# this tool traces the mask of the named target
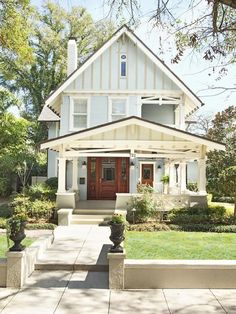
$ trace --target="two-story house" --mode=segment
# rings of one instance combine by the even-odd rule
[[[186,182],[190,179],[190,169],[194,161],[197,165],[195,179],[198,183],[198,197],[206,196],[206,152],[213,149],[224,150],[224,145],[185,131],[187,118],[203,103],[128,27],[124,26],[119,30],[79,67],[77,67],[77,48],[75,38],[70,38],[68,44],[68,77],[56,90],[52,92],[46,101],[39,120],[48,123],[49,131],[49,139],[41,145],[41,149],[48,149],[48,177],[58,176],[58,206],[73,206],[74,192],[79,191],[80,200],[108,200],[115,199],[117,193],[135,193],[138,183],[147,183],[154,187],[159,193],[163,193],[163,185],[161,179],[164,174],[169,176],[169,193],[176,194],[187,194]]]

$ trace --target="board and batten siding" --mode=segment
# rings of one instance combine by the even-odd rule
[[[99,57],[80,75],[67,87],[66,91],[100,91],[115,90],[119,91],[130,90],[151,90],[155,89],[160,90],[180,90],[178,86],[145,55],[134,43],[129,40],[126,35],[118,40]],[[120,55],[125,52],[127,56],[127,77],[120,77]]]

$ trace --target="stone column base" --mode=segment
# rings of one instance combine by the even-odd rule
[[[26,278],[26,271],[25,267],[26,261],[26,256],[25,251],[17,252],[10,252],[10,251],[6,253],[7,259],[7,274],[6,287],[16,288],[20,288],[24,285]]]
[[[125,249],[123,253],[108,253],[109,267],[109,289],[124,289],[124,260],[126,256]]]
[[[59,209],[64,208],[75,208],[75,193],[67,192],[69,193],[63,192],[65,193],[60,192],[57,192],[56,195],[56,205]]]

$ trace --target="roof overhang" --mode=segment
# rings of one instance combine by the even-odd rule
[[[187,105],[190,106],[189,110],[189,114],[198,108],[203,105],[203,104],[199,97],[196,96],[191,89],[189,89],[181,79],[160,59],[151,51],[125,24],[107,41],[92,55],[63,82],[56,90],[52,92],[46,100],[45,105],[53,108],[54,102],[57,102],[57,99],[66,88],[81,74],[106,50],[119,38],[125,34],[133,43],[142,50],[144,54],[172,80],[184,93],[186,97],[186,101],[190,104]]]
[[[157,123],[145,120],[138,117],[133,116],[121,120],[104,124],[49,140],[41,144],[41,149],[51,149],[63,153],[64,157],[81,156],[96,156],[105,155],[109,153],[115,155],[129,156],[132,154],[141,155],[145,153],[147,157],[160,157],[177,156],[175,157],[187,156],[193,158],[201,156],[203,146],[205,151],[216,150],[225,150],[225,145],[191,133]]]

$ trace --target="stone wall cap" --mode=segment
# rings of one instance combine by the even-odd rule
[[[73,209],[71,208],[62,208],[60,209],[59,209],[57,213],[64,213],[73,212]]]
[[[123,253],[108,253],[107,255],[108,259],[125,259],[126,255],[125,249]]]
[[[25,250],[21,251],[10,251],[6,252],[7,259],[8,257],[13,258],[20,258],[25,257],[23,256],[27,253],[26,252]]]

